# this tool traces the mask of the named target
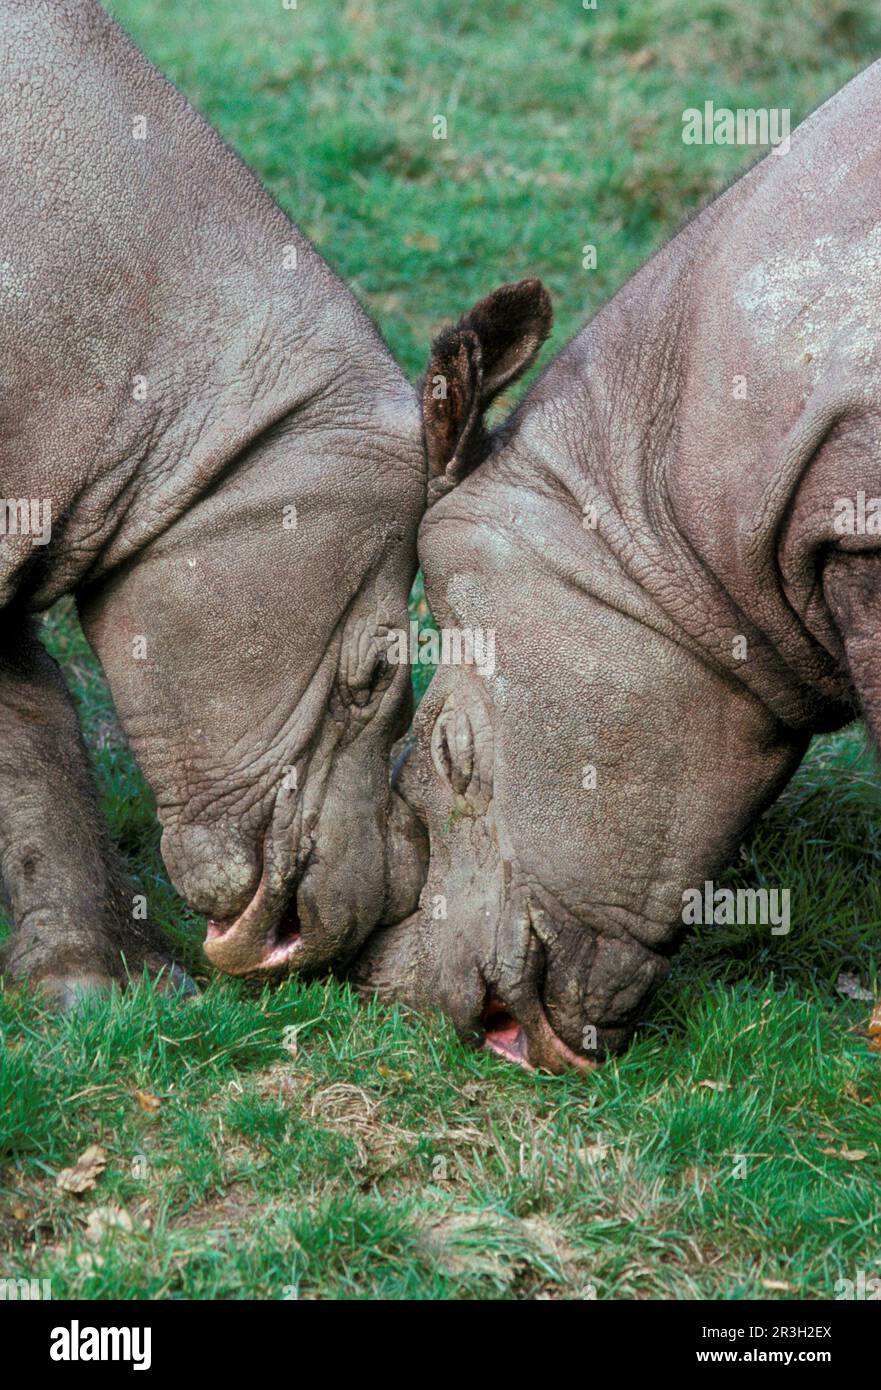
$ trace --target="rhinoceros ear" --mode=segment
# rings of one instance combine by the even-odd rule
[[[429,469],[430,501],[435,500],[477,466],[488,452],[489,440],[482,415],[497,394],[517,378],[533,363],[552,326],[552,308],[547,289],[536,279],[504,285],[479,302],[452,327],[444,328],[434,341],[422,393],[423,420]]]

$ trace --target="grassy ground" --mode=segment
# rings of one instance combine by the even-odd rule
[[[118,735],[105,686],[64,604],[47,618],[47,637],[76,691],[111,825],[161,920],[206,988],[195,1002],[174,1006],[143,988],[74,1019],[49,1020],[18,993],[0,993],[0,1275],[52,1278],[54,1296],[393,1297],[830,1296],[836,1279],[878,1275],[880,1062],[864,1032],[871,1005],[838,992],[843,970],[877,993],[881,948],[881,791],[859,729],[817,743],[793,785],[767,818],[728,881],[792,887],[792,933],[716,928],[688,944],[628,1056],[585,1079],[529,1077],[461,1047],[443,1024],[360,1005],[339,985],[289,983],[265,993],[205,976],[198,955],[199,923],[184,911],[164,878],[149,793]],[[418,373],[435,326],[502,280],[539,272],[554,291],[559,345],[700,199],[744,165],[744,151],[681,144],[681,110],[691,104],[790,106],[794,123],[881,48],[881,15],[868,0],[797,1],[785,9],[743,0],[600,0],[596,13],[568,3],[338,3],[220,0],[116,0],[111,9],[256,170],[363,298],[409,372]],[[61,1191],[55,1177],[92,1144],[105,1150],[106,1166],[82,1195]],[[584,243],[597,244],[598,269],[582,270]],[[434,116],[447,116],[448,140],[431,139]]]

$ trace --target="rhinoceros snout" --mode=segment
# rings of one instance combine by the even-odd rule
[[[303,950],[303,938],[294,893],[278,900],[271,887],[268,867],[266,862],[255,894],[244,911],[231,921],[209,920],[204,945],[205,954],[215,967],[227,973],[241,975],[259,971],[277,971],[294,968],[296,955]]]
[[[210,919],[203,948],[213,966],[232,975],[279,974],[346,965],[377,925],[394,925],[410,915],[417,906],[428,868],[428,843],[425,829],[415,812],[395,791],[390,791],[386,815],[380,816],[375,805],[365,806],[354,824],[342,819],[306,853],[305,862],[296,868],[293,855],[287,868],[280,867],[267,842],[259,885],[244,910],[229,920]]]

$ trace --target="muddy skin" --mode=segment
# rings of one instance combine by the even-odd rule
[[[0,0],[4,157],[2,327],[3,491],[51,506],[51,534],[9,528],[0,542],[0,864],[15,923],[4,969],[65,1003],[146,970],[176,984],[181,981],[158,938],[132,917],[132,897],[103,830],[76,718],[58,671],[34,639],[31,615],[74,593],[84,628],[109,680],[119,719],[156,797],[167,872],[188,903],[211,920],[205,952],[217,967],[240,975],[312,970],[350,958],[373,927],[413,911],[426,862],[420,832],[389,786],[389,753],[411,713],[408,671],[386,661],[388,629],[405,627],[426,475],[417,398],[354,298],[238,159],[92,0]]]
[[[546,296],[536,281],[502,288],[438,337],[426,375],[423,408],[433,500],[418,539],[429,602],[440,627],[495,629],[496,664],[491,677],[465,667],[440,668],[416,719],[416,749],[400,786],[428,827],[431,866],[417,913],[371,938],[355,972],[361,986],[450,1014],[463,1036],[517,1059],[558,1069],[571,1051],[585,1062],[624,1048],[682,936],[683,894],[717,875],[795,770],[813,733],[839,728],[859,712],[881,737],[881,688],[876,657],[881,610],[881,537],[839,528],[839,499],[881,495],[881,159],[876,143],[853,142],[852,130],[873,128],[881,114],[881,65],[875,64],[794,133],[790,153],[766,157],[682,229],[559,354],[507,422],[490,434],[481,422],[499,365],[530,359],[549,317]],[[440,376],[451,382],[440,399],[431,388]]]

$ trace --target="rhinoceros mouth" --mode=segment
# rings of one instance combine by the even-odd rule
[[[288,966],[304,945],[295,903],[292,903],[293,924],[287,917],[279,921],[272,929],[265,943],[261,957],[231,973],[249,973],[253,971],[273,971]],[[229,922],[208,921],[204,947],[206,954],[216,964],[220,965],[220,954],[226,955],[242,922],[243,915]],[[231,970],[228,965],[224,969]]]
[[[536,1001],[532,1002],[528,1029],[498,998],[490,998],[484,1009],[481,1021],[483,1032],[483,1048],[528,1071],[534,1071],[539,1068],[556,1073],[575,1069],[583,1072],[595,1069],[596,1062],[574,1052],[552,1028],[541,1005]]]
[[[213,965],[227,973],[241,975],[293,969],[296,956],[305,948],[297,904],[297,893],[303,874],[297,874],[295,881],[287,886],[283,899],[278,903],[273,902],[270,892],[268,863],[265,857],[260,881],[251,901],[236,918],[226,921],[212,919],[208,921],[203,950]]]

